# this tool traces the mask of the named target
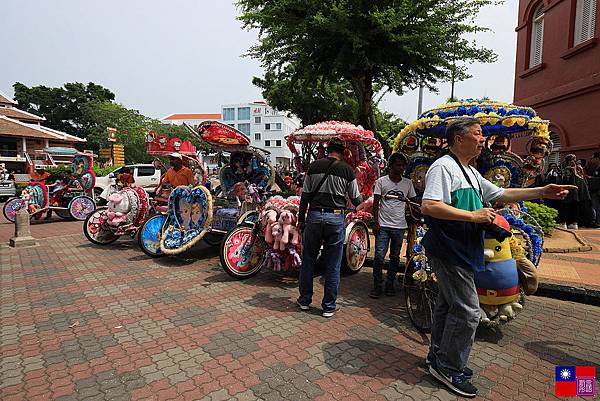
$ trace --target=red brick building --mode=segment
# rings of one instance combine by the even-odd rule
[[[520,0],[517,33],[517,46],[514,103],[533,107],[543,119],[551,120],[551,136],[555,145],[555,151],[551,157],[551,161],[556,161],[560,154],[563,158],[566,153],[574,153],[580,158],[588,158],[596,151],[600,151],[600,45],[599,34],[600,8],[597,4],[600,0]],[[519,154],[523,153],[526,142],[522,139],[517,139],[512,148]]]

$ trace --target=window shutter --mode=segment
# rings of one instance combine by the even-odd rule
[[[543,38],[544,20],[544,14],[543,7],[541,4],[534,13],[532,20],[532,34],[531,38],[530,59],[529,68],[533,67],[537,65],[541,64],[542,60]]]
[[[595,33],[596,15],[596,6],[597,0],[577,0],[576,9],[576,16],[574,38],[574,46],[593,38]]]

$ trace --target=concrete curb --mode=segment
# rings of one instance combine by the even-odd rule
[[[575,285],[576,284],[562,284],[545,282],[547,283],[539,283],[538,290],[534,295],[539,296],[580,303],[597,306],[600,306],[600,289],[596,288],[587,288]]]

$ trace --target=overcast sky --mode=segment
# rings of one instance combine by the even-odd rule
[[[261,75],[262,71],[257,61],[241,56],[256,41],[257,33],[244,31],[236,19],[237,11],[231,0],[87,0],[4,0],[0,20],[4,35],[0,68],[0,91],[12,97],[14,82],[18,81],[30,86],[40,85],[59,86],[67,82],[94,82],[110,89],[116,94],[116,101],[152,117],[159,118],[172,113],[218,113],[222,104],[261,100],[260,91],[251,84],[252,76]],[[478,35],[480,44],[493,48],[499,55],[495,64],[476,64],[469,68],[474,78],[456,85],[456,95],[460,98],[487,96],[502,101],[511,101],[513,96],[517,10],[517,0],[507,0],[505,5],[484,9],[478,20],[481,25],[491,28],[494,32]],[[417,92],[409,92],[401,96],[387,94],[379,106],[408,120],[413,120],[417,112]],[[450,84],[441,84],[439,94],[424,93],[424,109],[430,108],[444,102],[450,95]]]

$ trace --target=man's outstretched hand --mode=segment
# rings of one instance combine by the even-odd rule
[[[569,191],[574,191],[578,189],[578,187],[573,185],[568,185],[548,184],[542,188],[542,198],[551,199],[561,200],[565,198],[569,193]]]

